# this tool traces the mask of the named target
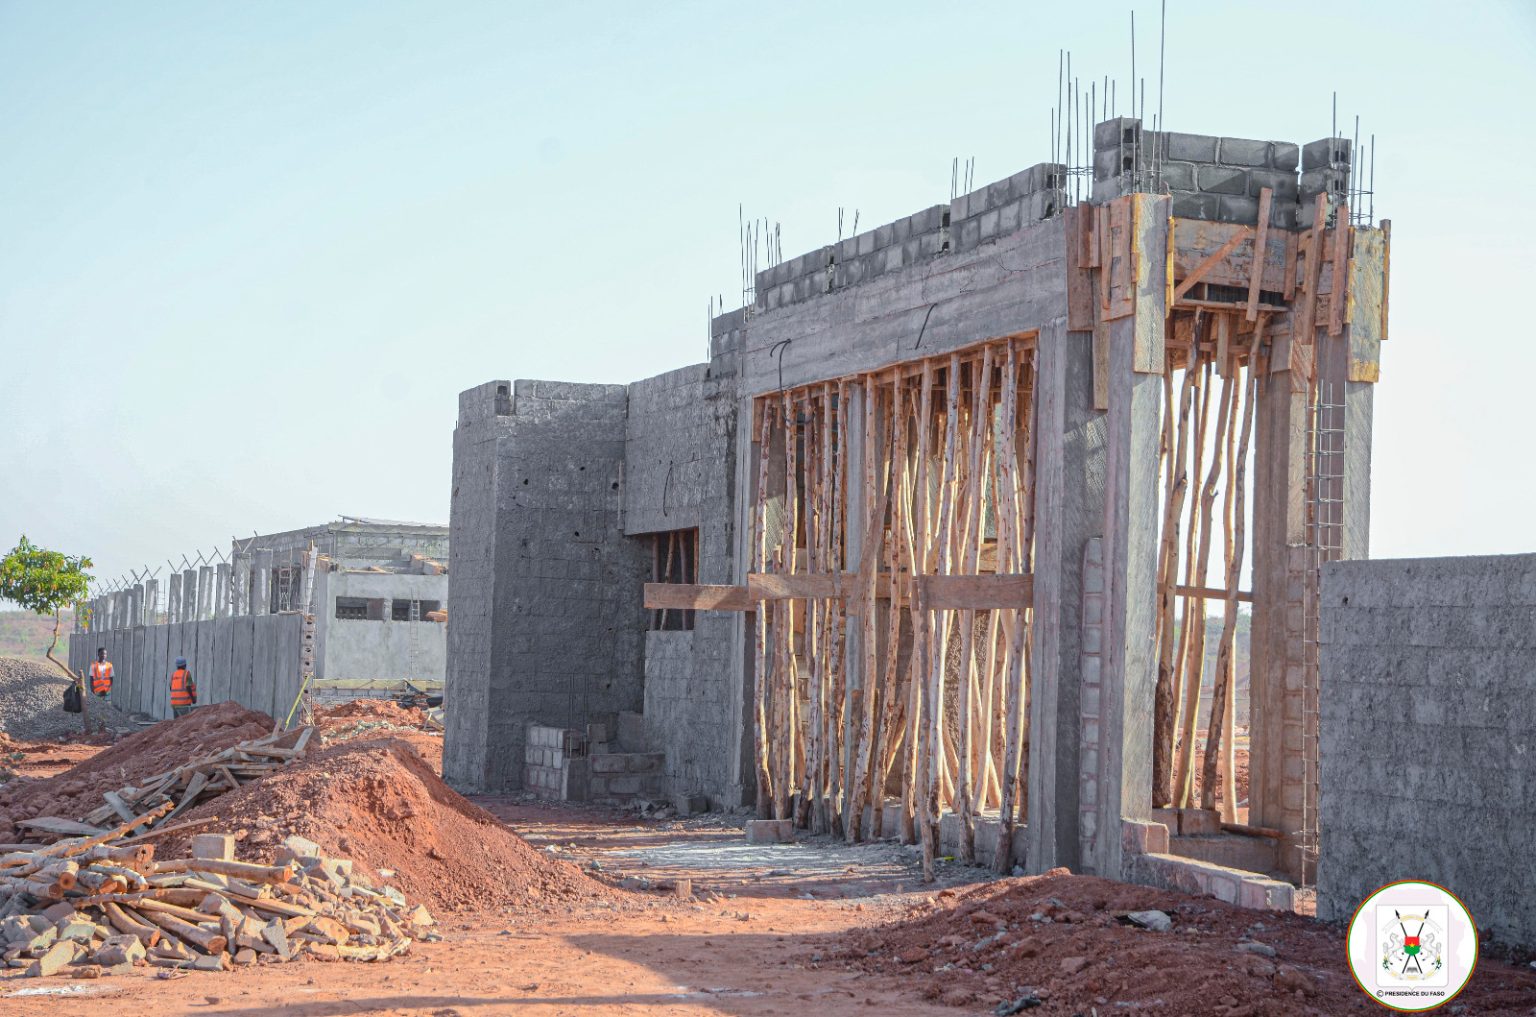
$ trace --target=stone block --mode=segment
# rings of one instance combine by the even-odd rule
[[[1184,808],[1179,810],[1179,819],[1178,832],[1184,836],[1214,836],[1222,833],[1220,815],[1217,811],[1197,808]]]
[[[744,833],[748,844],[781,844],[790,843],[794,840],[793,820],[785,819],[768,820],[764,819],[754,819],[746,821]]]
[[[594,754],[587,759],[591,774],[601,774],[624,773],[627,769],[626,753],[608,753],[606,754]]]

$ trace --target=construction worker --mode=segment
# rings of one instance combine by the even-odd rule
[[[191,711],[195,707],[197,700],[197,687],[188,668],[186,657],[177,657],[170,682],[170,703],[175,717],[180,717]]]
[[[97,651],[97,659],[90,664],[90,691],[95,695],[101,698],[107,698],[110,694],[113,681],[113,665],[107,660],[105,649],[99,647]]]

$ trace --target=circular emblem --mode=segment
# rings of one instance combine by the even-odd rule
[[[1476,927],[1467,909],[1455,895],[1439,885],[1423,881],[1401,881],[1381,887],[1365,899],[1352,917],[1347,934],[1347,954],[1351,973],[1362,990],[1383,1006],[1402,1012],[1421,1012],[1444,1005],[1463,989],[1476,967],[1478,948]]]

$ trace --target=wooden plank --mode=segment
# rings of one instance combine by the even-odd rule
[[[1180,596],[1214,600],[1225,600],[1228,591],[1222,588],[1177,585],[1174,592]],[[1239,591],[1236,596],[1237,601],[1251,603],[1253,599],[1252,591]]]
[[[1330,293],[1330,313],[1328,331],[1330,336],[1338,336],[1342,331],[1345,319],[1345,308],[1349,286],[1350,242],[1352,231],[1348,202],[1339,205],[1333,238],[1334,244],[1330,259],[1332,267]]]
[[[1227,243],[1234,234],[1241,232],[1253,233],[1255,227],[1175,217],[1171,225],[1173,273],[1175,279],[1186,277],[1215,251]],[[1294,256],[1295,233],[1272,228],[1267,233],[1261,270],[1261,290],[1282,293],[1286,290],[1286,260],[1288,253]],[[1211,267],[1202,281],[1215,285],[1247,288],[1253,276],[1257,247],[1240,244],[1225,258]]]
[[[1023,609],[1032,605],[1033,575],[1028,573],[1006,573],[971,575],[929,575],[918,577],[919,595],[925,608],[939,610]]]
[[[137,814],[131,810],[117,792],[108,791],[103,793],[103,797],[107,804],[124,822],[131,822],[137,818]]]
[[[647,583],[644,587],[644,608],[651,609],[714,610],[723,611],[749,611],[753,609],[753,601],[749,598],[747,586],[692,584]]]
[[[822,599],[846,596],[846,592],[855,588],[857,577],[851,573],[749,573],[747,587],[749,599],[754,602],[761,601],[804,599]]]
[[[97,836],[106,831],[99,827],[63,818],[45,816],[14,821],[16,826],[64,836]]]
[[[1273,188],[1265,187],[1261,189],[1254,247],[1255,255],[1251,272],[1246,320],[1257,321],[1259,300],[1264,266],[1266,262],[1264,255],[1267,247],[1270,213],[1273,196]]]
[[[1087,331],[1093,327],[1095,297],[1088,239],[1092,234],[1092,218],[1094,206],[1085,204],[1067,208],[1063,212],[1066,229],[1067,255],[1068,330]]]
[[[1204,280],[1206,276],[1245,240],[1250,238],[1253,233],[1252,227],[1238,227],[1224,243],[1184,276],[1175,289],[1175,301],[1181,300],[1196,284]]]

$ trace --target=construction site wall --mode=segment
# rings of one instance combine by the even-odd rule
[[[1390,880],[1408,878],[1438,882],[1462,898],[1480,929],[1509,944],[1536,946],[1536,913],[1531,910],[1530,836],[1536,828],[1536,783],[1529,778],[1536,745],[1536,554],[1500,556],[1338,562],[1324,566],[1321,596],[1321,852],[1318,871],[1318,916],[1330,920],[1348,919],[1361,899]]]
[[[667,534],[682,532],[699,560],[691,575],[677,577],[711,585],[735,582],[732,511],[735,476],[736,398],[735,355],[700,364],[629,385],[624,488],[624,533],[664,560]],[[653,610],[649,615],[644,648],[644,717],[646,746],[667,748],[664,785],[675,793],[706,795],[719,804],[739,804],[741,793],[738,770],[730,764],[741,749],[743,697],[731,656],[735,616],[719,612],[673,612],[665,617]]]
[[[300,692],[303,620],[297,612],[274,615],[245,616],[175,624],[142,626],[81,633],[71,640],[69,660],[72,671],[86,673],[98,647],[104,647],[115,670],[111,702],[120,709],[159,719],[170,718],[169,682],[177,657],[185,657],[198,687],[198,702],[202,705],[231,700],[281,719],[287,715]]]
[[[651,571],[651,556],[639,543],[624,538],[620,520],[627,403],[626,387],[529,381],[495,381],[462,394],[454,443],[454,483],[450,527],[450,617],[445,777],[462,788],[520,788],[528,725],[576,728],[642,709],[642,658],[645,629],[642,588]]]
[[[446,666],[446,626],[424,616],[427,610],[437,611],[448,606],[449,575],[416,575],[400,573],[339,571],[317,573],[314,594],[317,627],[316,677],[331,679],[396,679],[444,681]],[[357,617],[365,601],[367,617]],[[412,603],[416,603],[415,616],[410,617]]]

